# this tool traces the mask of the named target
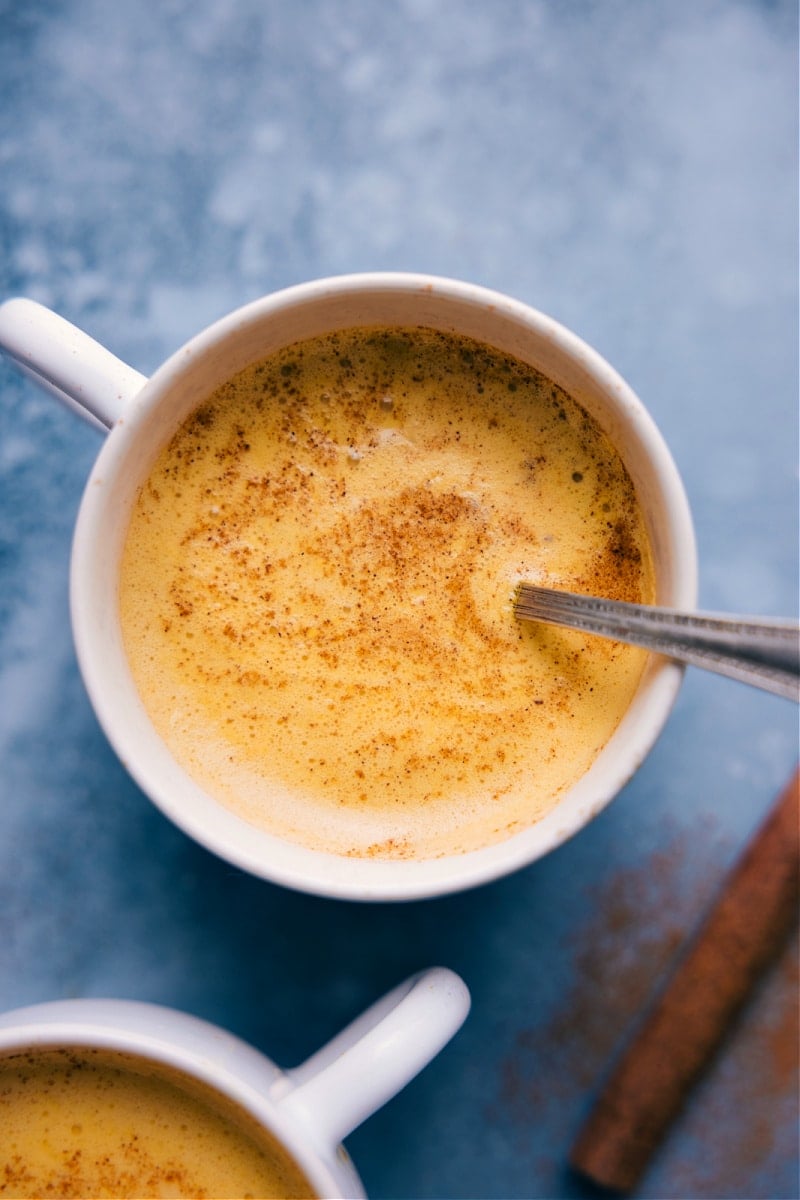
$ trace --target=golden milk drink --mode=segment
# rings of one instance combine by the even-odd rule
[[[0,1196],[81,1198],[100,1197],[238,1197],[264,1197],[285,1200],[312,1195],[309,1184],[289,1154],[248,1115],[217,1093],[182,1074],[127,1054],[89,1049],[63,1048],[31,1050],[0,1059]]]
[[[281,837],[336,854],[394,859],[434,857],[469,851],[509,837],[546,814],[590,765],[611,736],[636,691],[646,657],[643,651],[584,634],[515,621],[513,594],[519,580],[637,602],[653,601],[653,567],[644,522],[630,477],[609,439],[575,400],[532,367],[467,338],[431,330],[365,328],[328,334],[281,350],[221,385],[180,427],[155,463],[134,507],[123,556],[119,600],[126,653],[144,706],[175,757],[203,788],[250,823]]]

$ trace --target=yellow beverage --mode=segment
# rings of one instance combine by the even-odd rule
[[[467,851],[504,839],[542,817],[587,769],[614,731],[637,688],[646,656],[642,651],[579,633],[516,623],[511,607],[519,579],[634,601],[653,600],[652,556],[634,488],[619,455],[591,417],[565,392],[529,366],[461,336],[420,329],[362,328],[301,342],[247,369],[209,396],[165,447],[137,499],[126,541],[120,583],[120,609],[126,650],[140,695],[160,735],[197,783],[249,822],[284,838],[343,855],[422,859]]]
[[[175,1072],[137,1058],[111,1052],[65,1048],[19,1053],[0,1061],[0,1197],[192,1197],[268,1197],[274,1200],[311,1196],[311,1187],[289,1154],[247,1115],[215,1092]]]

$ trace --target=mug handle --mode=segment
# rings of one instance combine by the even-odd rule
[[[462,1025],[470,1008],[470,994],[460,977],[446,968],[433,968],[411,977],[378,1001],[300,1066],[284,1073],[271,1095],[290,1117],[307,1127],[309,1136],[321,1138],[327,1148],[337,1146],[345,1137],[396,1094],[435,1057]]]
[[[132,399],[147,382],[147,378],[126,364],[81,330],[39,303],[25,298],[13,298],[0,305],[0,350],[11,359],[20,371],[96,427],[107,431],[115,425]]]

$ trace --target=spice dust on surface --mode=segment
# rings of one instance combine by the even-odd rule
[[[553,1112],[572,1113],[572,1125],[553,1136],[550,1155],[538,1157],[531,1165],[543,1180],[562,1169],[589,1103],[665,983],[711,903],[718,882],[704,869],[688,880],[684,866],[693,853],[688,838],[707,840],[718,834],[713,825],[692,832],[671,832],[662,848],[627,870],[616,870],[587,893],[588,918],[566,947],[575,977],[552,1011],[541,1022],[519,1031],[498,1065],[495,1095],[483,1111],[488,1126],[513,1142],[514,1152],[532,1155],[531,1127],[546,1123]],[[796,935],[751,997],[703,1079],[694,1090],[680,1119],[682,1132],[669,1133],[652,1167],[673,1197],[746,1196],[768,1200],[776,1194],[761,1185],[761,1173],[783,1138],[789,1160],[796,1161],[800,1073],[800,1030],[797,1019],[800,973]],[[689,1156],[680,1153],[681,1137],[702,1147],[702,1153]],[[597,1187],[577,1176],[572,1184],[595,1196]]]

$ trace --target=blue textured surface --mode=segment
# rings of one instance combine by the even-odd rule
[[[795,4],[749,0],[491,0],[284,0],[125,0],[0,0],[0,298],[21,292],[52,306],[146,373],[208,321],[256,296],[302,279],[361,269],[419,270],[470,279],[511,293],[572,326],[625,375],[657,418],[684,476],[697,525],[703,607],[789,615],[797,606],[797,20]],[[221,1023],[291,1066],[407,972],[438,962],[460,971],[473,991],[474,1009],[460,1036],[408,1089],[353,1135],[348,1142],[371,1197],[588,1197],[595,1193],[566,1169],[567,1151],[610,1062],[797,758],[795,706],[692,671],[661,742],[617,801],[576,839],[536,866],[471,894],[403,906],[361,906],[302,897],[241,875],[194,845],[167,823],[129,780],[100,733],[77,673],[66,611],[71,528],[99,437],[4,365],[0,366],[0,637],[2,801],[0,805],[0,1009],[63,996],[114,995],[168,1003]],[[791,951],[770,975],[640,1186],[643,1198],[798,1196],[796,1036],[797,956]]]

